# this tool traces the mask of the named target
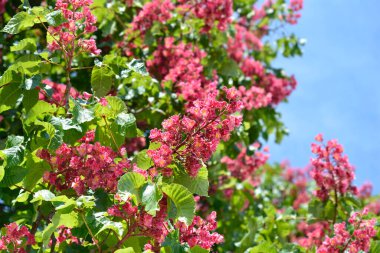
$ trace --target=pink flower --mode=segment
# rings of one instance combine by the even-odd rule
[[[9,249],[10,251],[12,248],[12,252],[21,253],[27,252],[25,250],[25,249],[27,245],[32,245],[36,243],[34,235],[32,235],[29,231],[27,227],[23,226],[18,227],[17,223],[14,222],[7,225],[5,225],[6,230],[6,234],[4,235],[0,238],[0,250],[8,250],[8,246],[13,245]]]
[[[49,26],[48,31],[55,38],[48,44],[48,48],[50,51],[63,50],[67,57],[73,57],[76,52],[80,49],[79,52],[88,52],[96,55],[100,54],[101,50],[97,48],[95,40],[93,38],[87,39],[79,38],[79,36],[83,37],[83,35],[90,34],[96,31],[97,27],[95,26],[96,20],[95,16],[91,12],[89,7],[93,1],[89,0],[77,1],[79,0],[57,0],[55,9],[62,11],[63,15],[67,21],[56,27]]]
[[[345,222],[339,223],[334,225],[334,238],[326,237],[322,245],[317,249],[317,253],[326,253],[324,252],[333,253],[339,253],[346,250],[350,253],[357,253],[360,251],[368,252],[370,246],[370,242],[371,238],[375,237],[377,233],[375,229],[376,222],[376,218],[368,220],[364,218],[367,214],[369,210],[365,209],[361,213],[357,212],[352,214],[349,220],[349,225],[353,228],[351,233],[347,230]]]
[[[165,86],[165,83],[169,82],[173,83],[174,90],[188,102],[192,102],[198,99],[205,99],[209,93],[215,91],[217,83],[216,81],[208,80],[204,77],[203,72],[204,69],[201,63],[202,59],[207,55],[194,45],[182,43],[174,44],[174,37],[166,37],[164,43],[159,45],[153,54],[154,58],[147,61],[147,66],[151,74],[162,81],[161,85]]]
[[[214,210],[204,221],[200,216],[195,216],[192,222],[189,226],[182,222],[178,222],[175,226],[179,229],[180,235],[180,243],[188,243],[191,248],[197,245],[205,249],[209,249],[215,244],[219,244],[224,241],[224,237],[216,232],[212,233],[211,231],[215,230],[217,227],[216,217],[216,213]]]
[[[234,97],[234,100],[225,101],[217,99],[217,93],[209,93],[206,100],[195,100],[187,110],[186,116],[181,117],[177,115],[171,117],[162,123],[163,129],[160,131],[156,129],[151,130],[150,139],[155,142],[161,143],[161,146],[155,150],[148,150],[147,154],[151,157],[156,167],[162,169],[163,174],[171,175],[170,171],[167,167],[173,161],[173,156],[183,164],[190,176],[196,176],[199,170],[202,166],[211,156],[216,149],[218,144],[221,140],[227,140],[231,133],[241,122],[241,117],[232,115],[241,109],[241,103],[235,95],[231,95],[237,91],[233,89],[224,89],[230,98]]]
[[[47,173],[44,177],[44,179],[54,185],[58,191],[66,190],[71,188],[75,190],[78,195],[82,194],[88,189],[94,190],[98,188],[102,188],[113,193],[116,189],[118,178],[132,167],[126,158],[120,158],[118,154],[109,147],[101,146],[100,143],[91,144],[94,140],[94,131],[89,131],[84,137],[79,140],[80,145],[74,146],[69,146],[64,143],[55,151],[55,155],[46,155],[47,150],[39,152],[40,157],[48,162],[52,168],[52,171]],[[119,162],[115,162],[115,158],[119,158]]]
[[[312,167],[311,174],[312,178],[316,181],[316,183],[319,188],[316,192],[316,196],[323,200],[327,199],[329,192],[334,191],[343,195],[348,191],[352,191],[353,188],[352,183],[355,177],[353,166],[349,162],[347,156],[343,155],[343,147],[335,140],[329,140],[326,145],[313,143],[312,146],[312,151],[317,157],[311,160]],[[317,135],[316,140],[322,140],[322,135]]]
[[[142,209],[140,209],[136,206],[134,206],[128,201],[124,203],[119,203],[115,205],[108,209],[108,214],[112,216],[118,217],[124,219],[127,223],[132,225],[128,228],[132,230],[131,232],[138,230],[141,235],[148,237],[152,237],[156,242],[161,243],[164,241],[169,232],[167,228],[168,224],[166,220],[167,214],[166,199],[159,202],[159,210],[154,217],[147,213]],[[146,245],[149,250],[151,245]]]
[[[65,96],[66,85],[53,82],[47,79],[42,80],[43,85],[44,84],[49,88],[51,88],[52,92],[52,96],[48,96],[44,90],[40,90],[39,95],[39,99],[54,104],[61,106],[62,106],[66,103],[64,94]],[[70,92],[70,96],[74,98],[80,98],[81,96],[78,91],[74,88],[71,88]]]
[[[367,182],[362,185],[362,186],[358,188],[356,196],[362,199],[368,198],[370,197],[372,193],[373,187],[372,183],[368,182]]]
[[[329,224],[326,222],[318,222],[311,224],[306,223],[308,222],[301,221],[297,226],[297,232],[298,232],[302,234],[302,236],[295,237],[295,235],[292,239],[292,241],[297,243],[303,247],[310,249],[314,247],[315,246],[319,246],[323,243],[323,238],[326,234],[326,233],[329,229]]]
[[[263,152],[257,151],[251,156],[247,155],[247,149],[242,147],[242,145],[239,145],[240,149],[241,149],[239,155],[234,159],[230,159],[232,158],[226,156],[221,159],[222,163],[226,164],[227,168],[232,174],[230,175],[243,181],[247,180],[251,182],[254,182],[253,178],[255,177],[254,173],[262,166],[268,161],[269,155]]]
[[[140,33],[145,34],[146,31],[149,30],[155,21],[163,23],[172,17],[170,11],[174,9],[173,3],[169,0],[153,0],[153,1],[146,3],[138,14],[139,15],[135,16],[132,22],[132,29],[135,31],[140,31]]]
[[[100,99],[99,103],[103,106],[107,106],[108,105],[108,101],[103,97],[101,98]]]
[[[203,1],[189,0],[180,0],[179,2],[183,4],[183,5],[179,7],[186,11],[190,11],[198,18],[204,20],[204,27],[202,28],[202,32],[209,32],[213,28],[215,23],[218,22],[217,28],[222,31],[226,30],[228,25],[231,21],[231,17],[233,13],[233,0],[207,0]]]

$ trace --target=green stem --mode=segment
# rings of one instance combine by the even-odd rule
[[[90,228],[87,222],[86,221],[85,217],[84,216],[82,211],[80,214],[83,221],[91,237],[93,242],[94,242],[98,249],[98,252],[102,252],[101,248],[98,243],[98,242],[95,237]]]

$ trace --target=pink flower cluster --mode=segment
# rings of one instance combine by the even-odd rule
[[[176,40],[172,37],[167,37],[163,44],[159,45],[153,54],[154,58],[146,62],[150,72],[164,84],[166,82],[172,82],[178,95],[182,95],[185,100],[190,102],[204,97],[211,91],[216,89],[217,82],[213,82],[206,79],[203,75],[203,71],[204,69],[201,63],[202,59],[205,57],[205,53],[193,45],[180,42],[177,46],[174,42]]]
[[[353,166],[349,163],[347,155],[343,155],[343,147],[335,140],[328,141],[326,146],[323,143],[323,138],[321,134],[318,134],[315,139],[320,143],[312,143],[312,151],[316,156],[316,158],[311,159],[312,168],[311,173],[312,178],[316,181],[316,183],[319,188],[316,192],[316,196],[322,200],[327,200],[330,191],[333,191],[338,194],[344,195],[347,191],[352,191],[353,188],[351,184],[355,177]]]
[[[5,225],[6,231],[5,235],[1,236],[0,241],[0,250],[5,250],[8,252],[22,253],[26,253],[26,245],[32,245],[36,243],[35,240],[34,235],[32,235],[29,231],[27,227],[23,226],[19,227],[15,222]]]
[[[239,95],[241,98],[245,109],[250,110],[253,108],[257,109],[263,107],[270,105],[276,105],[283,101],[286,97],[290,95],[297,85],[297,83],[294,77],[288,78],[279,78],[271,73],[265,75],[262,79],[258,79],[257,81],[253,80],[253,85],[247,89],[245,86],[239,86]]]
[[[75,190],[78,195],[82,195],[88,188],[94,190],[101,187],[107,191],[115,192],[118,178],[126,172],[131,166],[127,158],[122,158],[118,163],[114,160],[120,156],[109,147],[103,146],[98,142],[91,144],[94,140],[94,131],[89,131],[79,142],[81,143],[77,146],[69,146],[64,143],[55,151],[55,156],[51,155],[47,150],[40,150],[38,154],[41,158],[45,160],[50,164],[52,171],[45,174],[44,179],[54,186],[60,191],[71,188]]]
[[[257,109],[259,108],[268,106],[271,102],[272,101],[272,97],[270,93],[267,93],[264,89],[260,87],[252,86],[248,89],[244,86],[239,86],[238,90],[245,109],[250,110],[254,108]]]
[[[271,73],[269,73],[264,76],[257,84],[257,86],[262,87],[264,88],[265,92],[271,95],[271,104],[276,105],[280,103],[294,91],[297,85],[297,82],[294,76],[288,77],[280,78]]]
[[[308,175],[308,171],[305,169],[295,169],[288,167],[287,167],[283,175],[285,179],[286,180],[294,185],[293,186],[290,190],[289,195],[295,198],[294,202],[293,203],[293,208],[297,210],[298,209],[299,209],[302,204],[307,203],[309,202],[310,198],[310,197],[307,191],[308,179],[309,179]]]
[[[42,83],[50,87],[52,91],[52,93],[51,97],[43,90],[40,89],[39,94],[39,99],[48,102],[52,104],[55,104],[59,106],[64,106],[66,103],[65,99],[65,95],[66,85],[53,82],[47,79],[43,79]],[[76,89],[72,87],[70,91],[70,96],[74,98],[82,97]]]
[[[150,139],[161,144],[159,148],[155,150],[149,150],[148,154],[153,160],[156,167],[164,169],[172,162],[173,156],[185,166],[190,176],[196,176],[203,163],[207,161],[215,151],[220,141],[229,139],[231,133],[241,122],[241,116],[232,115],[241,109],[241,103],[238,98],[236,89],[232,88],[230,89],[224,88],[227,101],[221,101],[217,100],[217,92],[209,94],[208,98],[204,100],[197,100],[193,102],[193,106],[188,108],[185,116],[174,115],[162,123],[163,130],[152,129],[150,133]]]
[[[318,222],[311,224],[306,223],[308,222],[301,221],[297,226],[297,232],[301,233],[303,235],[301,236],[293,237],[292,240],[293,242],[297,243],[301,246],[306,248],[309,249],[313,248],[315,246],[319,246],[321,245],[323,241],[322,240],[326,233],[329,229],[329,223],[327,222]]]
[[[1,15],[6,12],[5,6],[8,1],[9,0],[0,0],[0,15]]]
[[[226,30],[228,25],[231,21],[231,17],[233,13],[233,0],[205,0],[201,1],[195,0],[179,0],[178,2],[182,4],[180,7],[181,8],[188,12],[192,11],[197,18],[204,20],[204,25],[201,32],[207,32],[211,30],[214,26],[217,21],[217,28],[222,31]]]
[[[227,50],[228,53],[230,57],[234,60],[239,63],[243,61],[245,53],[245,52],[254,51],[252,50],[259,51],[263,48],[263,44],[260,39],[258,35],[257,35],[253,32],[249,30],[244,26],[242,25],[236,24],[235,27],[235,36],[228,39]]]
[[[368,182],[366,182],[361,186],[357,189],[357,191],[356,196],[362,199],[365,199],[370,197],[372,193],[373,187],[372,183]]]
[[[232,158],[226,156],[221,159],[222,163],[226,164],[227,168],[231,173],[231,176],[243,181],[246,180],[250,181],[252,184],[254,181],[254,173],[262,166],[268,161],[269,155],[266,153],[258,151],[255,152],[254,155],[247,155],[247,148],[243,147],[239,144],[240,151],[239,155],[234,159],[230,159]],[[261,144],[255,143],[255,147],[258,148]]]
[[[168,229],[168,224],[166,220],[167,212],[166,199],[160,200],[159,206],[160,210],[156,214],[156,216],[153,216],[147,213],[143,210],[139,210],[137,206],[134,206],[128,201],[124,203],[120,203],[111,207],[107,211],[109,215],[121,218],[127,221],[130,225],[127,232],[133,235],[133,233],[138,231],[141,235],[153,238],[156,242],[161,243],[164,241],[169,232]]]
[[[242,86],[239,87],[240,95],[244,104],[244,106],[247,110],[251,110],[252,108],[256,108],[264,107],[270,105],[277,105],[292,93],[292,91],[297,87],[297,83],[293,76],[289,78],[280,78],[271,73],[269,73],[262,76],[261,77],[257,75],[253,76],[252,81],[253,85],[249,88]]]
[[[289,10],[290,12],[286,17],[286,21],[291,24],[297,24],[298,19],[301,17],[300,10],[304,9],[303,8],[303,0],[290,0]]]
[[[140,31],[144,35],[146,31],[150,29],[154,22],[155,21],[162,23],[166,21],[171,18],[171,10],[173,10],[175,6],[173,4],[170,0],[153,0],[145,4],[142,9],[138,14],[132,21],[132,29],[136,31]]]
[[[238,63],[243,73],[252,80],[252,87],[239,86],[240,95],[244,103],[244,107],[248,110],[267,106],[271,104],[276,105],[285,99],[296,88],[297,83],[294,77],[286,78],[280,78],[271,73],[266,73],[264,67],[261,62],[257,61],[251,57],[247,57],[246,54],[254,50],[258,51],[262,49],[263,45],[259,37],[242,25],[237,24],[235,27],[236,32],[235,37],[229,38],[227,50],[230,57]]]
[[[188,243],[189,247],[193,247],[197,245],[205,249],[211,249],[214,244],[219,244],[224,241],[224,237],[216,232],[210,233],[217,228],[216,216],[216,212],[214,210],[204,221],[200,216],[195,216],[192,222],[189,226],[182,222],[178,222],[175,226],[179,229],[180,237],[180,243]]]
[[[375,200],[377,201],[371,202],[367,205],[366,206],[366,207],[369,211],[370,212],[374,214],[379,215],[380,213],[380,200]]]
[[[96,31],[97,27],[95,26],[96,20],[95,16],[91,12],[89,7],[93,2],[93,0],[57,0],[55,10],[61,10],[64,17],[67,21],[60,25],[55,27],[53,26],[49,26],[48,31],[54,38],[48,45],[48,49],[51,51],[59,50],[63,50],[68,57],[73,57],[77,45],[84,53],[85,52],[89,52],[96,55],[100,54],[101,50],[97,48],[95,40],[93,38],[87,39],[79,38],[86,34],[90,34]]]
[[[79,242],[78,238],[72,235],[72,233],[71,229],[62,225],[58,229],[58,235],[56,239],[57,239],[57,246],[63,242],[65,242],[68,244],[74,243],[79,244]]]
[[[376,218],[368,220],[364,218],[368,213],[368,209],[364,209],[361,213],[357,212],[351,215],[348,221],[353,230],[351,234],[347,228],[345,222],[334,224],[334,238],[326,237],[322,245],[317,249],[317,253],[339,253],[344,252],[353,253],[357,253],[361,251],[368,252],[370,245],[370,241],[376,234],[375,226],[376,222]]]
[[[263,44],[261,40],[263,33],[256,29],[255,31],[251,31],[250,28],[252,24],[245,19],[241,19],[238,24],[235,25],[235,36],[228,39],[227,48],[228,55],[239,64],[240,68],[246,77],[252,78],[252,86],[248,87],[242,86],[239,87],[240,95],[244,103],[244,107],[248,110],[278,104],[291,94],[296,87],[297,83],[294,77],[287,78],[285,77],[278,77],[271,73],[266,73],[265,68],[262,63],[249,56],[254,51],[259,51],[263,49]],[[271,2],[266,2],[262,7],[266,8],[271,5]],[[265,16],[265,10],[263,9],[263,14],[256,18],[259,19]]]

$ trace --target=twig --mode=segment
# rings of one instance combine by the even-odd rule
[[[2,85],[0,85],[0,89],[9,85],[10,84],[12,83],[10,82]]]
[[[67,52],[63,46],[55,37],[56,36],[53,36],[45,25],[42,21],[38,15],[37,18],[45,29],[50,35],[57,43],[61,48],[63,52],[64,51],[67,55]]]
[[[92,232],[86,221],[85,216],[84,218],[83,212],[79,213],[81,214],[81,217],[84,222],[85,225],[87,229],[88,230],[93,242],[95,243],[97,247],[99,252],[102,252],[101,248],[98,243],[98,242]]]
[[[116,148],[118,148],[118,146],[116,142],[116,140],[111,130],[107,120],[105,116],[103,114],[102,118],[104,119],[107,129],[109,132],[111,136],[111,138],[113,141]]]
[[[51,242],[50,253],[54,253],[55,251],[55,247],[57,240],[55,236],[54,237],[54,232],[51,236]]]
[[[81,67],[75,68],[71,68],[71,71],[81,70],[86,69],[91,69],[95,67],[93,66],[90,66],[86,67]]]

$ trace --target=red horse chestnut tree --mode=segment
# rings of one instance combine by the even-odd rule
[[[296,35],[280,31],[285,26],[296,25],[301,15],[303,0],[151,0],[32,0],[0,1],[1,26],[0,129],[0,251],[5,252],[193,252],[234,252],[269,253],[380,252],[380,238],[377,231],[377,220],[380,213],[380,201],[371,195],[372,186],[368,183],[360,187],[354,185],[355,170],[344,153],[343,147],[335,140],[324,142],[321,134],[316,137],[318,144],[311,144],[311,164],[304,168],[292,168],[289,163],[269,164],[268,138],[273,136],[279,143],[288,132],[277,109],[297,87],[296,77],[288,74],[273,61],[280,55],[289,58],[302,55],[302,44]]]

